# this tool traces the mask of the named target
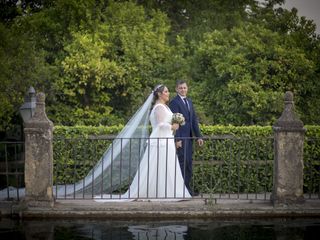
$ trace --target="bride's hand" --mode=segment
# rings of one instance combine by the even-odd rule
[[[175,131],[179,128],[179,124],[175,123],[173,123],[171,129]]]

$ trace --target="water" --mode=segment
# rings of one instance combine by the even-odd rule
[[[200,240],[205,239],[211,240],[251,239],[260,240],[269,239],[286,240],[319,239],[320,233],[320,219],[280,219],[264,220],[260,219],[252,220],[211,220],[165,221],[122,221],[100,220],[46,220],[48,219],[23,221],[8,219],[0,219],[0,240],[42,239],[59,240],[86,240],[90,239],[101,240],[125,240],[129,239],[142,240]]]

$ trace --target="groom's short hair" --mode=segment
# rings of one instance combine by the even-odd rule
[[[183,84],[187,84],[187,82],[186,81],[182,79],[178,79],[176,82],[176,87]]]

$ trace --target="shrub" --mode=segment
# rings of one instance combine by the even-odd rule
[[[273,144],[273,134],[271,126],[243,126],[239,127],[233,126],[206,126],[202,125],[201,130],[204,136],[205,144],[202,148],[198,147],[194,143],[194,171],[193,182],[194,188],[204,193],[256,193],[271,192],[273,182],[273,161],[274,157]],[[97,127],[85,126],[76,126],[72,127],[60,126],[55,126],[54,131],[54,161],[55,171],[54,178],[55,184],[68,183],[75,182],[85,177],[88,172],[97,162],[111,143],[113,138],[119,133],[124,126],[121,125],[117,126],[101,126]],[[304,191],[310,193],[318,193],[320,188],[320,126],[304,126],[307,130],[305,139],[304,150]],[[100,135],[104,135],[104,139],[98,139]]]

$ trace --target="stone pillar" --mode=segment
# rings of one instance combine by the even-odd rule
[[[35,112],[32,118],[25,123],[24,134],[25,132],[25,200],[28,206],[53,206],[53,148],[52,146],[53,126],[52,122],[47,117],[45,111],[45,94],[41,92],[37,94],[37,99]]]
[[[289,204],[302,203],[304,202],[303,191],[303,150],[305,130],[302,121],[295,115],[294,111],[293,92],[286,92],[284,97],[285,107],[281,117],[277,120],[273,126],[275,150],[274,169],[272,201],[273,201],[274,205],[279,204]]]

